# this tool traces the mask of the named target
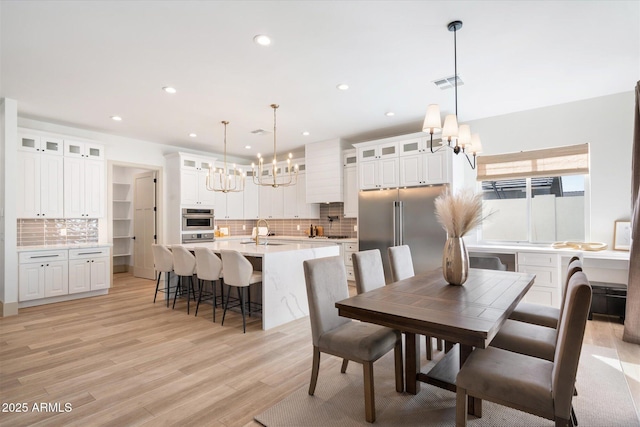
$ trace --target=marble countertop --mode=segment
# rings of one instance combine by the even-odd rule
[[[226,249],[231,250],[235,250],[246,256],[262,257],[268,254],[302,250],[313,249],[320,247],[331,246],[337,245],[330,241],[319,243],[285,243],[275,242],[270,236],[268,240],[270,244],[264,245],[256,245],[254,241],[247,237],[243,239],[234,239],[228,238],[224,239],[218,239],[214,242],[194,243],[189,243],[182,245],[188,249],[193,249],[197,247],[203,247],[211,249],[215,252]],[[265,241],[262,237],[260,241]]]
[[[93,242],[95,243],[73,244],[62,244],[48,245],[26,246],[21,246],[17,247],[17,252],[38,251],[60,250],[75,249],[93,248],[102,247],[111,247],[114,245],[110,243],[103,243]]]

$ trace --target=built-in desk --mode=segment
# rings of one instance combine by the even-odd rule
[[[536,279],[534,285],[524,298],[524,301],[553,306],[559,308],[563,297],[562,292],[569,260],[574,256],[578,256],[582,261],[584,270],[590,281],[616,283],[626,288],[628,276],[629,252],[608,250],[600,251],[582,251],[570,249],[555,249],[548,245],[503,245],[481,244],[468,244],[467,248],[470,255],[494,255],[500,257],[503,263],[507,265],[508,270],[536,274]]]

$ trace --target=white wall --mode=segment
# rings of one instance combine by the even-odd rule
[[[614,220],[629,220],[631,212],[631,163],[634,99],[633,91],[623,93],[483,119],[468,122],[473,132],[480,134],[483,146],[483,154],[496,154],[584,143],[590,143],[591,155],[591,170],[590,174],[591,192],[591,241],[603,242],[612,246]],[[465,185],[472,185],[475,180],[475,172],[466,167],[465,172]]]
[[[7,99],[1,99],[0,104],[0,155],[0,195],[2,199],[0,203],[0,254],[2,258],[0,266],[0,300],[2,304],[0,308],[0,316],[17,314],[18,289],[17,236],[16,209],[15,205],[16,195],[14,182],[16,174],[17,128],[17,104],[15,100]]]

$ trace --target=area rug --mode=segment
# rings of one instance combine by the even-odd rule
[[[350,363],[346,374],[341,374],[339,368],[320,370],[315,396],[308,396],[308,383],[270,408],[254,417],[257,422],[269,427],[289,426],[293,427],[318,426],[366,426],[364,411],[362,372],[361,364]],[[579,394],[572,400],[580,427],[639,427],[640,423],[615,351],[616,350],[584,344],[576,384]],[[376,406],[376,426],[451,426],[455,424],[455,393],[425,384],[421,384],[421,391],[416,395],[395,392],[395,384],[393,374],[393,354],[389,353],[374,364],[374,375]],[[484,401],[482,418],[469,417],[468,426],[511,426],[538,427],[555,426],[552,421]],[[428,371],[430,365],[423,365],[422,371]]]

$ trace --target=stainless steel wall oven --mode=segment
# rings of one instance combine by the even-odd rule
[[[182,231],[214,231],[214,209],[209,209],[182,208]]]

